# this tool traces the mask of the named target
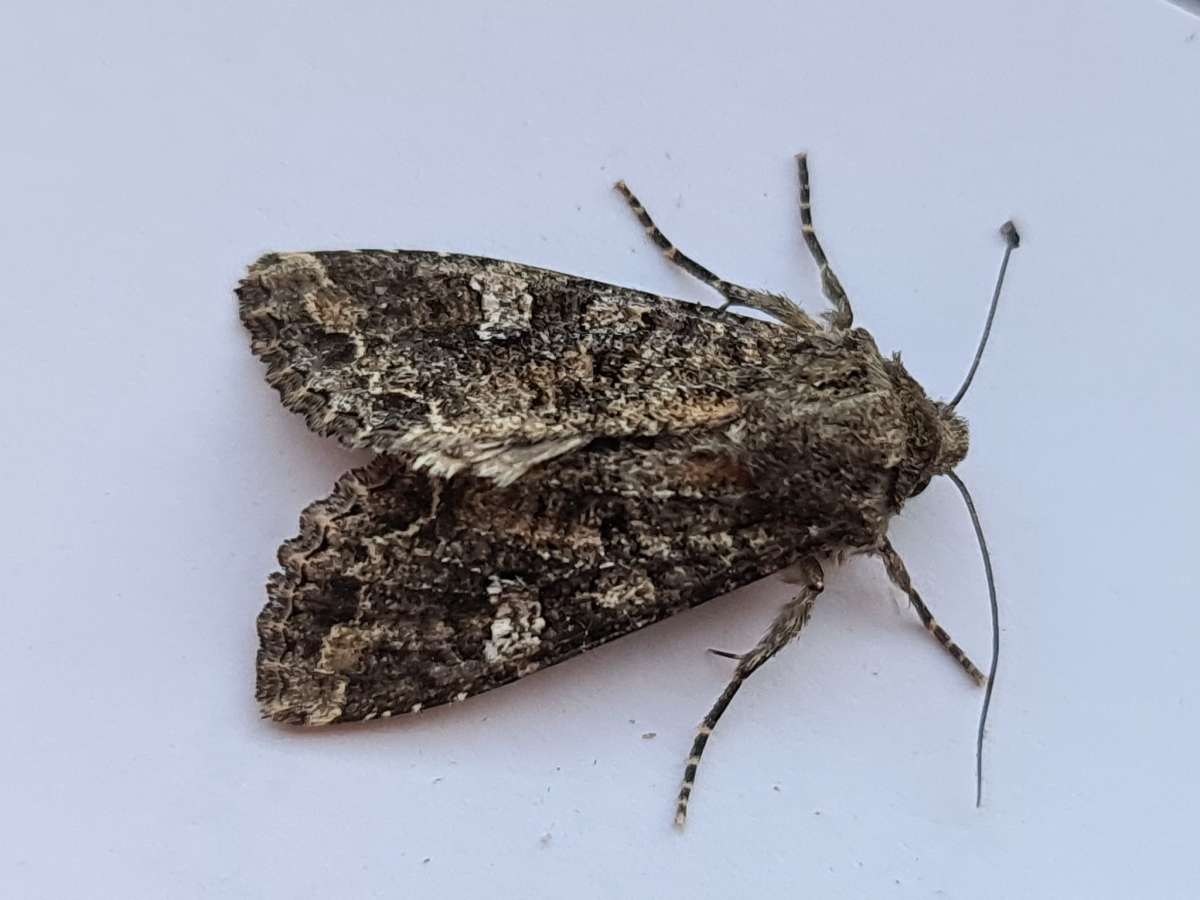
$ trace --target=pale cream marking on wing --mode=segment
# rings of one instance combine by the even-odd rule
[[[534,654],[540,647],[540,635],[546,624],[541,614],[541,603],[531,598],[530,592],[519,583],[507,582],[493,574],[490,578],[487,589],[488,601],[494,609],[494,618],[490,627],[490,637],[484,641],[483,654],[486,662],[519,661]]]

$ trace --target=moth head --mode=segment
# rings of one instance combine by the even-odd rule
[[[951,410],[943,403],[935,403],[938,413],[937,425],[940,438],[939,446],[933,464],[933,474],[938,475],[945,474],[955,468],[966,456],[969,448],[969,432],[966,420]]]
[[[895,488],[897,504],[922,492],[934,477],[951,472],[966,456],[969,448],[969,434],[967,422],[945,403],[931,400],[917,382],[906,372],[897,357],[887,363],[893,381],[906,408],[907,431],[906,452],[898,468]]]

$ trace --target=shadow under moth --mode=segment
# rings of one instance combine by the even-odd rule
[[[884,358],[868,331],[854,327],[851,307],[813,229],[806,158],[799,156],[801,230],[832,308],[814,319],[783,296],[729,283],[677,250],[622,181],[616,185],[650,238],[671,261],[717,291],[725,302],[713,308],[521,264],[453,253],[372,250],[265,254],[237,288],[241,318],[281,400],[316,432],[379,455],[372,463],[344,474],[327,497],[302,512],[299,535],[283,544],[258,622],[257,699],[266,718],[305,725],[371,720],[457,701],[499,686],[784,569],[796,590],[756,647],[738,656],[730,682],[698,729],[678,799],[675,822],[683,824],[700,756],[723,711],[746,678],[800,632],[823,588],[822,564],[854,554],[876,554],[931,634],[976,683],[991,684],[933,618],[887,536],[889,520],[936,475],[948,475],[964,493],[981,544],[995,613],[994,585],[974,506],[952,470],[968,453],[968,426],[954,411],[978,364],[1017,231],[1005,224],[1006,248],[979,351],[962,388],[951,402],[932,401],[896,358]],[[776,321],[737,316],[728,307],[759,309]]]

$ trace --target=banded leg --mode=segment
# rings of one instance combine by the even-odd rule
[[[642,204],[623,181],[618,181],[614,186],[624,197],[653,243],[662,250],[667,259],[721,294],[726,299],[719,309],[723,311],[734,305],[757,309],[774,317],[785,324],[804,330],[813,330],[816,326],[812,320],[784,296],[750,289],[725,280],[680,251],[658,228]]]
[[[675,820],[676,825],[682,827],[686,821],[688,805],[694,785],[697,768],[706,745],[720,718],[746,679],[799,633],[810,616],[815,600],[823,588],[823,573],[817,560],[809,560],[803,566],[807,581],[798,594],[784,605],[766,634],[752,650],[741,657],[731,680],[703,721],[694,740],[687,762],[683,782],[678,796]]]
[[[891,581],[906,594],[927,631],[944,647],[976,684],[983,686],[987,679],[936,620],[912,584],[905,565],[889,541],[885,539],[878,551]]]
[[[833,329],[842,330],[850,328],[853,323],[853,314],[849,300],[839,280],[829,264],[827,257],[816,235],[812,220],[811,209],[811,194],[806,154],[799,154],[797,158],[800,187],[800,210],[803,236],[806,244],[820,271],[823,293],[831,302],[834,308],[831,312],[825,313],[825,317]]]

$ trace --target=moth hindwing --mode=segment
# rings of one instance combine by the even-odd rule
[[[719,310],[521,264],[472,256],[413,251],[271,253],[256,262],[238,288],[241,315],[270,383],[314,431],[380,454],[373,463],[343,475],[329,497],[303,511],[299,536],[283,544],[258,626],[257,696],[266,717],[309,726],[386,717],[482,693],[785,568],[793,568],[798,590],[759,644],[738,659],[733,677],[696,737],[676,811],[682,824],[700,753],[740,683],[802,629],[822,588],[822,562],[854,553],[878,554],[929,629],[974,679],[983,677],[929,614],[887,538],[888,522],[933,476],[949,472],[967,453],[967,426],[948,406],[930,400],[897,359],[884,358],[866,330],[853,327],[850,304],[812,228],[806,160],[800,157],[801,223],[833,309],[822,323],[780,296],[728,283],[675,249],[623,182],[617,185],[652,240],[672,261],[720,292],[725,302]],[[726,312],[731,305],[758,308],[778,320],[770,323]]]

